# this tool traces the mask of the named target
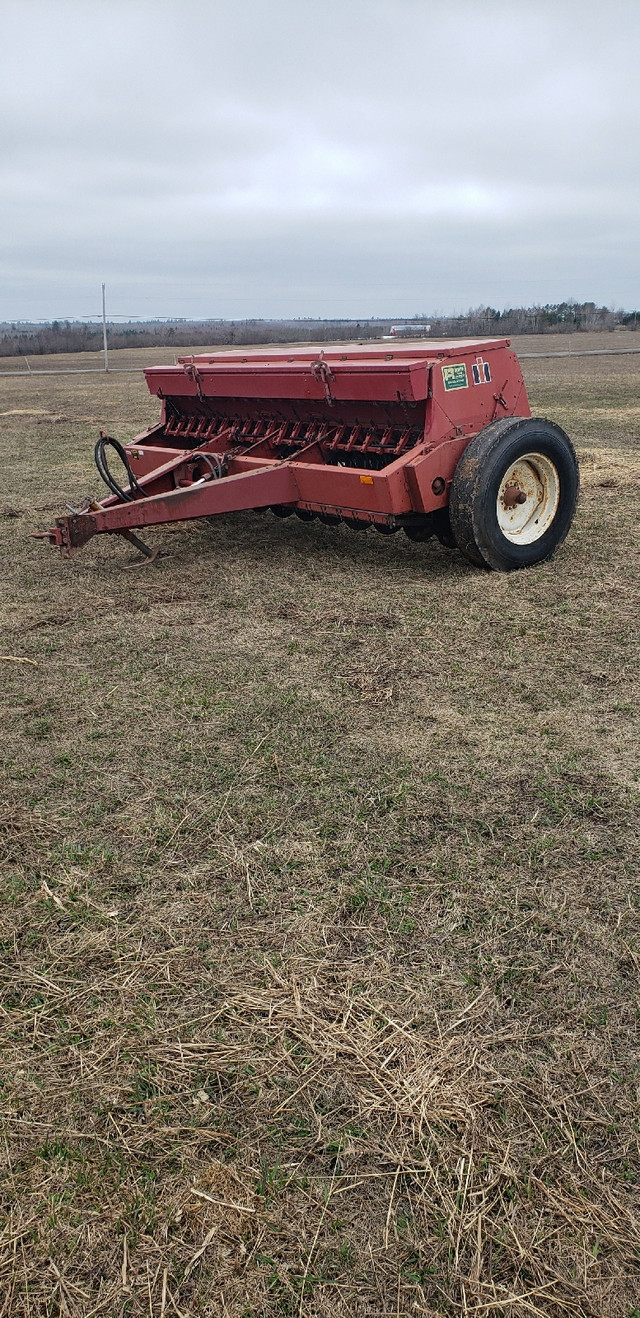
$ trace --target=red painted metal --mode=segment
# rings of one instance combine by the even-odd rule
[[[97,533],[122,533],[140,527],[237,510],[274,506],[345,519],[352,525],[416,526],[446,506],[457,461],[471,439],[492,420],[510,415],[531,416],[521,369],[507,339],[404,342],[387,345],[221,352],[182,358],[173,366],[154,366],[144,370],[149,390],[162,401],[161,421],[125,446],[135,477],[147,496],[128,501],[112,496],[58,521],[45,536],[68,557]]]

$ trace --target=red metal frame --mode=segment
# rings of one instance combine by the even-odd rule
[[[244,509],[272,507],[347,519],[354,524],[416,525],[446,506],[457,461],[472,437],[495,418],[531,415],[520,366],[506,339],[395,343],[393,347],[361,345],[324,350],[294,349],[225,352],[178,359],[176,364],[145,369],[148,387],[162,402],[161,421],[125,446],[136,480],[146,494],[128,502],[113,496],[60,520],[44,535],[68,557],[97,533],[129,533],[135,528]]]

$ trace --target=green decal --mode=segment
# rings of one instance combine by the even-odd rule
[[[442,365],[442,373],[445,391],[467,388],[468,384],[467,369],[464,363],[450,365]]]

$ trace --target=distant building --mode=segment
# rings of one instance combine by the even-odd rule
[[[390,327],[389,337],[422,337],[430,333],[431,328],[431,324],[421,323],[415,323],[411,324],[403,324]]]

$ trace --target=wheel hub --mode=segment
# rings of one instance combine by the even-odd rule
[[[532,544],[543,536],[553,521],[558,508],[560,496],[560,481],[556,466],[547,456],[533,452],[520,456],[504,474],[498,491],[496,508],[498,524],[503,535],[514,544]]]

